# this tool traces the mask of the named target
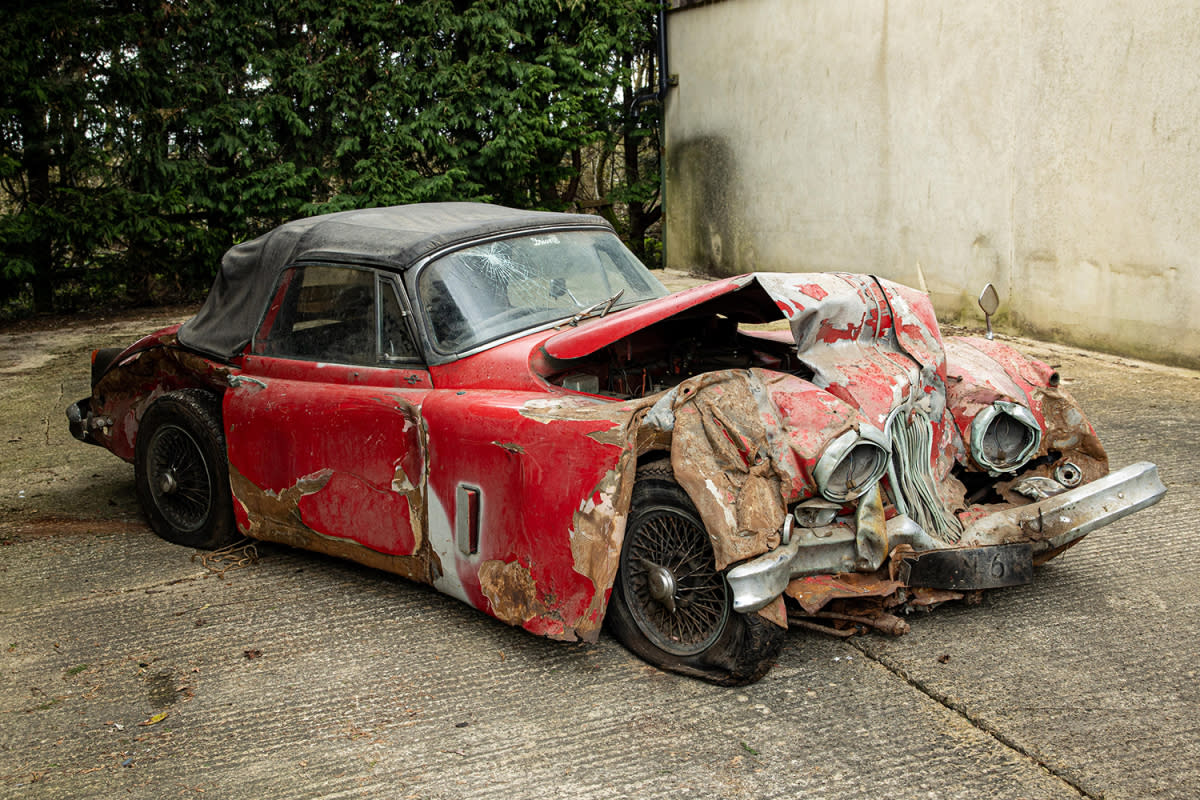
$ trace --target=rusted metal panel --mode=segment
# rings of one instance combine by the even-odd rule
[[[354,561],[424,583],[433,583],[441,573],[441,566],[436,553],[425,543],[412,554],[402,555],[379,552],[349,538],[324,534],[308,526],[298,508],[299,499],[322,490],[330,477],[329,471],[307,476],[280,492],[261,488],[232,468],[230,472],[232,488],[239,510],[239,523],[247,535],[257,539],[276,542]]]
[[[852,407],[787,376],[750,370],[711,373],[678,385],[672,406],[674,424],[671,451],[675,477],[696,504],[713,540],[718,570],[778,546],[780,528],[788,503],[813,496],[812,472],[818,456],[828,443],[858,422],[866,424]]]
[[[509,620],[519,617],[526,630],[558,638],[595,640],[616,567],[632,483],[634,432],[624,430],[636,409],[584,402],[549,400],[545,394],[434,391],[424,401],[422,411],[429,433],[431,534],[447,568],[438,587],[499,618]],[[449,546],[449,527],[461,482],[479,488],[480,530],[478,552],[468,556]],[[513,563],[525,563],[533,596],[509,608],[514,593],[487,590],[480,580],[497,578],[493,568],[481,572],[483,562]]]
[[[91,410],[96,420],[108,423],[94,427],[93,435],[98,443],[126,461],[133,461],[139,421],[151,404],[165,393],[179,389],[197,387],[223,387],[229,373],[229,367],[178,347],[176,336],[177,325],[163,329],[136,342],[115,358],[111,367],[93,387]]]
[[[511,625],[523,626],[531,620],[544,614],[548,611],[541,601],[538,588],[528,568],[515,560],[507,563],[496,560],[486,560],[479,565],[479,583],[481,592],[488,599],[491,612],[499,619]]]
[[[883,598],[891,596],[904,589],[905,585],[902,581],[879,576],[875,573],[841,573],[834,575],[814,576],[795,580],[786,588],[786,594],[798,602],[801,608],[809,615],[815,614],[835,600],[861,600],[869,598]]]
[[[277,365],[288,375],[289,363],[267,358],[248,358],[245,367],[261,381],[226,391],[224,409],[230,465],[251,484],[279,496],[311,475],[326,476],[318,489],[301,493],[287,510],[277,508],[272,522],[281,526],[295,520],[325,536],[350,538],[375,551],[390,555],[414,555],[423,545],[426,531],[424,494],[427,444],[419,407],[426,391],[354,384],[368,372],[386,373],[394,382],[400,377],[393,371],[334,365],[313,368],[317,380],[298,380],[278,376]],[[249,516],[252,530],[257,516],[251,509]]]

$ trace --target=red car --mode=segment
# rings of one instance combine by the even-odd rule
[[[155,532],[174,543],[213,549],[247,536],[341,556],[432,585],[509,624],[556,639],[595,641],[604,620],[627,648],[660,667],[722,683],[753,682],[770,669],[789,623],[845,633],[865,626],[903,633],[902,612],[984,589],[1029,582],[1033,568],[1101,526],[1153,503],[1165,492],[1153,464],[1141,463],[1110,473],[1104,448],[1052,369],[988,338],[942,338],[927,296],[878,277],[841,273],[743,275],[670,295],[599,218],[459,203],[367,209],[295,221],[228,251],[206,304],[191,320],[93,357],[93,393],[67,410],[73,434],[134,463],[137,494]]]

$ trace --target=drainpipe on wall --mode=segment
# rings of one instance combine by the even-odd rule
[[[630,111],[635,113],[643,106],[656,102],[662,109],[663,103],[670,88],[678,85],[678,79],[670,75],[668,66],[666,20],[666,0],[661,1],[657,13],[657,37],[658,77],[656,90],[644,90],[635,96]],[[665,113],[662,113],[660,124],[660,156],[659,160],[660,186],[660,225],[663,231],[662,242],[662,265],[665,269],[667,262],[667,240],[665,235],[666,215],[665,146]]]
[[[677,84],[677,80],[669,77],[667,57],[666,22],[666,8],[665,3],[660,3],[657,15],[657,38],[658,74],[657,86],[655,90],[645,90],[637,94],[634,98],[632,110],[636,111],[642,106],[655,102],[662,103],[669,89]]]

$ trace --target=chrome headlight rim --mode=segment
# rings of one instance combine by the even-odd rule
[[[1027,463],[1040,448],[1042,439],[1042,428],[1033,414],[1026,406],[1010,401],[995,401],[976,416],[971,425],[970,441],[972,456],[976,464],[992,473],[1010,473],[1019,469]],[[1015,455],[1002,462],[990,458],[987,453],[986,440],[994,425],[1005,415],[1014,420],[1027,429],[1031,435],[1023,448]]]
[[[886,473],[890,460],[891,450],[889,438],[879,430],[864,424],[857,430],[848,430],[833,440],[824,450],[813,471],[813,478],[821,495],[828,500],[836,502],[847,502],[855,500],[868,492]],[[876,451],[875,460],[868,475],[853,486],[834,486],[834,479],[839,467],[860,447],[866,447]]]

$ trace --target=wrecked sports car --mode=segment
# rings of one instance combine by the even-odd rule
[[[744,275],[670,295],[597,216],[536,213],[463,202],[351,211],[292,222],[227,252],[209,298],[196,316],[124,348],[93,353],[92,394],[67,410],[73,434],[134,464],[137,494],[155,532],[174,543],[212,549],[249,537],[333,554],[432,585],[505,622],[555,639],[595,641],[603,622],[633,652],[659,667],[727,684],[755,681],[770,668],[789,625],[846,634],[862,627],[904,632],[903,614],[982,590],[1030,582],[1033,569],[1095,529],[1156,502],[1164,490],[1154,465],[1142,462],[1112,473],[1097,435],[1050,367],[985,338],[942,338],[927,296],[878,277],[841,273]]]

